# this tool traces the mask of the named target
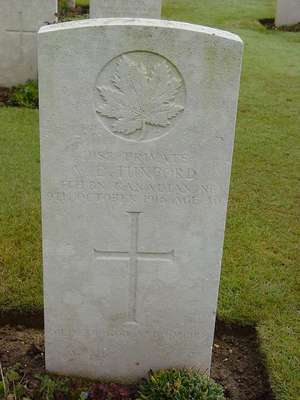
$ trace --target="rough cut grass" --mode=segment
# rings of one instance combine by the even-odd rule
[[[88,1],[90,0],[77,0],[76,3],[77,6],[88,6],[90,2]]]
[[[41,282],[41,244],[39,164],[38,121],[38,114],[36,110],[10,108],[0,108],[0,199],[0,310],[16,309],[21,310],[36,310],[42,308]]]
[[[256,324],[275,393],[280,400],[299,400],[300,386],[299,357],[299,332],[300,328],[299,291],[300,177],[300,141],[299,137],[300,117],[300,34],[294,33],[267,31],[256,20],[260,18],[273,17],[275,12],[275,0],[169,0],[164,3],[164,16],[169,19],[181,20],[228,29],[239,34],[245,42],[245,51],[231,189],[219,306],[219,314],[222,318],[246,324]],[[38,113],[33,110],[0,108],[0,149],[1,159],[0,182],[1,191],[0,214],[0,310],[36,310],[42,308],[41,269],[40,208],[39,188]]]

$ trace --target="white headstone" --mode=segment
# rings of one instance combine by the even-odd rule
[[[276,26],[293,25],[299,23],[300,23],[300,0],[277,0],[277,4],[276,21],[275,20]]]
[[[37,79],[37,32],[42,25],[56,21],[55,13],[57,12],[57,0],[0,0],[0,86],[8,87],[24,82],[29,79]]]
[[[161,18],[161,0],[90,0],[90,18],[99,18],[122,17],[127,17],[154,18]]]
[[[184,23],[141,19],[100,19],[63,24],[42,28],[39,37],[40,113],[45,301],[46,362],[48,371],[97,378],[135,379],[145,375],[150,368],[194,366],[207,371],[210,367],[233,146],[241,62],[242,42],[237,36],[226,32]]]
[[[76,0],[66,0],[67,7],[70,8],[75,8],[76,6]]]

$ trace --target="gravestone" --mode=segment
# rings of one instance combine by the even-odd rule
[[[101,18],[120,17],[124,17],[157,18],[161,18],[161,0],[90,0],[90,18]]]
[[[241,63],[242,43],[237,36],[223,31],[179,22],[139,19],[99,19],[42,27],[39,36],[40,117],[42,184],[46,362],[47,371],[97,378],[131,380],[145,375],[150,368],[194,366],[209,372],[211,358],[234,135]]]
[[[299,23],[300,23],[300,0],[277,0],[277,5],[276,20],[275,22],[276,26],[293,25]]]
[[[41,26],[47,23],[52,23],[56,19],[55,14],[57,11],[57,0],[8,0],[10,1],[0,0],[0,86],[8,87],[24,82],[29,79],[37,79],[37,32]]]
[[[77,7],[76,6],[76,0],[66,0],[67,7],[72,9],[73,8]]]

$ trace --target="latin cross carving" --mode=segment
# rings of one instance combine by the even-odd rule
[[[109,251],[93,249],[97,260],[126,260],[129,264],[129,293],[128,316],[128,322],[137,323],[137,296],[138,274],[138,261],[147,261],[156,260],[174,263],[175,254],[174,250],[165,252],[147,252],[139,251],[138,241],[139,239],[139,222],[140,212],[128,212],[130,219],[131,239],[131,243],[129,251]]]

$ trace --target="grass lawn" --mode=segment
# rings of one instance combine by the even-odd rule
[[[77,6],[85,6],[89,5],[89,0],[77,0],[76,2]]]
[[[219,305],[219,317],[245,324],[256,324],[270,374],[274,391],[280,400],[295,400],[300,398],[299,343],[300,318],[299,299],[300,172],[300,34],[265,30],[256,19],[273,17],[275,13],[275,0],[169,0],[164,2],[163,15],[169,19],[182,20],[227,29],[240,35],[245,43],[245,51],[231,189]],[[0,179],[1,191],[0,216],[0,310],[37,310],[42,308],[39,172],[38,112],[34,110],[0,108],[0,148],[1,160]]]

